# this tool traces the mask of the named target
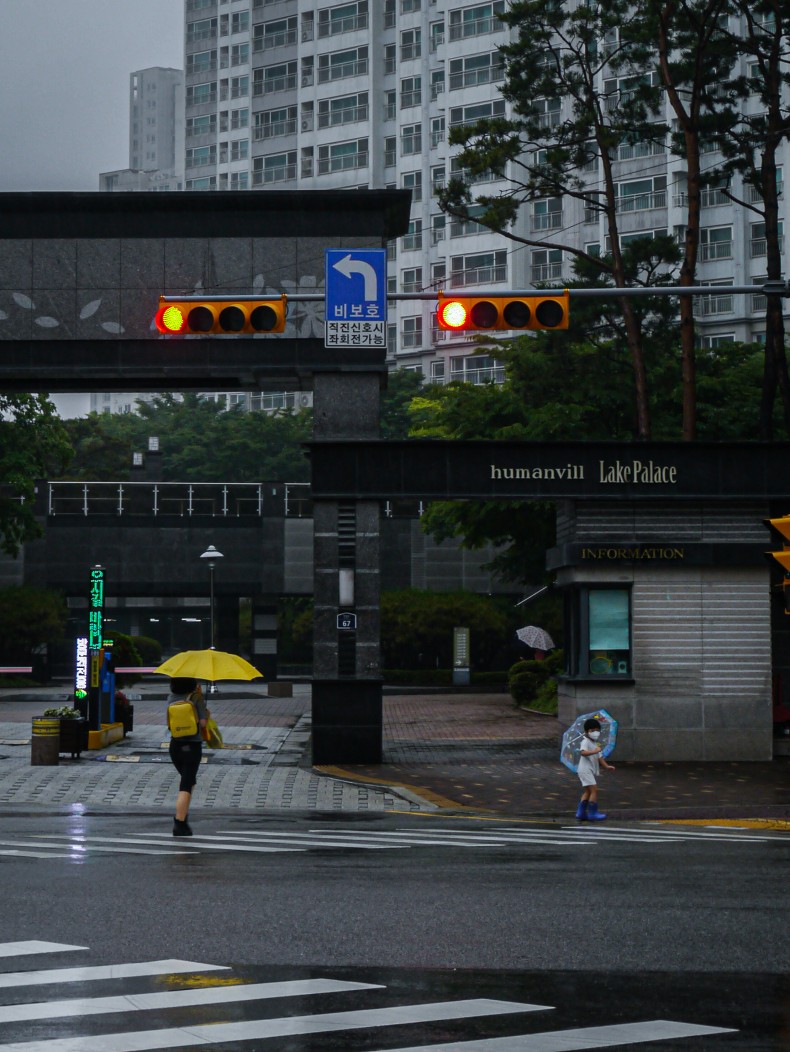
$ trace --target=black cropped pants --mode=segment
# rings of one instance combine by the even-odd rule
[[[169,747],[170,758],[180,775],[179,791],[191,792],[196,783],[196,779],[202,756],[202,741],[197,741],[177,739],[171,739]]]

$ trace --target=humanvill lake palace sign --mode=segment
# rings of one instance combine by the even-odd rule
[[[745,499],[790,498],[790,443],[604,443],[412,440],[396,442],[352,441],[310,443],[309,453],[312,464],[312,494],[316,498],[364,497],[386,499],[401,497],[498,500],[583,498],[643,500]]]

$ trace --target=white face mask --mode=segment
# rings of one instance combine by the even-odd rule
[[[587,736],[594,741],[598,741],[602,732],[595,730],[591,730],[593,731],[589,731]]]

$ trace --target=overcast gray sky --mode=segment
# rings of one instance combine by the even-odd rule
[[[183,0],[0,0],[0,191],[98,190],[98,173],[128,166],[129,74],[136,70],[154,66],[183,67]]]

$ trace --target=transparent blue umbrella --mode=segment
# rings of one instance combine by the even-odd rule
[[[604,708],[580,715],[564,733],[562,738],[560,760],[568,769],[575,773],[578,769],[581,741],[584,736],[584,722],[589,719],[597,719],[601,725],[601,737],[598,742],[602,747],[602,755],[605,759],[613,752],[616,743],[618,723]]]

